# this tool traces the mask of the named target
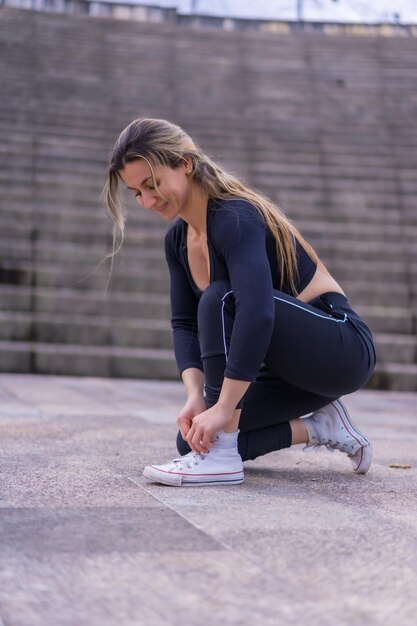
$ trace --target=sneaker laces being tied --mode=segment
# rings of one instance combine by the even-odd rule
[[[199,461],[204,459],[206,453],[198,453],[192,451],[181,457],[172,460],[171,463],[178,469],[182,470],[187,468],[190,469],[199,464]]]

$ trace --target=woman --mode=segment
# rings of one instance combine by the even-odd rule
[[[176,486],[225,484],[240,484],[244,478],[242,461],[299,443],[339,450],[349,456],[356,473],[367,473],[372,459],[371,442],[356,429],[339,397],[360,388],[368,381],[376,364],[371,332],[351,307],[342,289],[295,227],[269,199],[245,185],[207,157],[181,128],[167,121],[155,119],[137,119],[120,134],[111,154],[106,191],[108,204],[115,226],[112,258],[121,246],[116,249],[117,230],[123,236],[124,218],[118,191],[120,181],[133,192],[140,205],[172,223],[165,238],[165,249],[170,275],[173,337],[176,361],[189,398],[177,418],[179,429],[177,447],[182,456],[164,465],[152,465],[145,468],[144,475],[153,481]]]

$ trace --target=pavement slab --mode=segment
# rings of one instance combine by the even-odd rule
[[[20,375],[0,375],[1,490],[0,495],[0,626],[173,626],[183,622],[191,626],[205,624],[284,626],[383,626],[394,621],[404,626],[415,626],[417,619],[417,450],[417,394],[363,390],[344,399],[357,424],[374,442],[374,462],[367,476],[355,475],[345,454],[321,449],[307,453],[298,445],[245,463],[245,482],[241,485],[182,489],[153,484],[142,476],[142,467],[151,462],[165,462],[177,455],[175,417],[186,397],[181,383],[172,382]]]

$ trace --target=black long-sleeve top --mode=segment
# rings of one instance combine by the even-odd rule
[[[245,200],[237,198],[228,200],[209,199],[207,211],[207,239],[210,267],[210,282],[221,279],[229,279],[235,300],[236,313],[224,377],[238,380],[253,381],[258,373],[269,345],[274,323],[274,308],[273,289],[280,289],[287,294],[291,292],[285,281],[282,290],[280,286],[281,276],[274,238],[256,207]],[[203,370],[198,339],[197,308],[202,292],[193,281],[188,262],[187,249],[187,223],[178,217],[168,230],[165,239],[165,252],[170,274],[170,287],[174,349],[177,363],[180,373],[191,366]],[[297,292],[301,292],[310,281],[316,271],[316,265],[297,241],[296,246],[298,274],[296,281]]]

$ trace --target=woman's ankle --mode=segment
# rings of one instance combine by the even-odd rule
[[[308,433],[305,425],[302,418],[297,418],[289,421],[291,429],[292,437],[291,445],[295,445],[304,443],[308,443]]]

